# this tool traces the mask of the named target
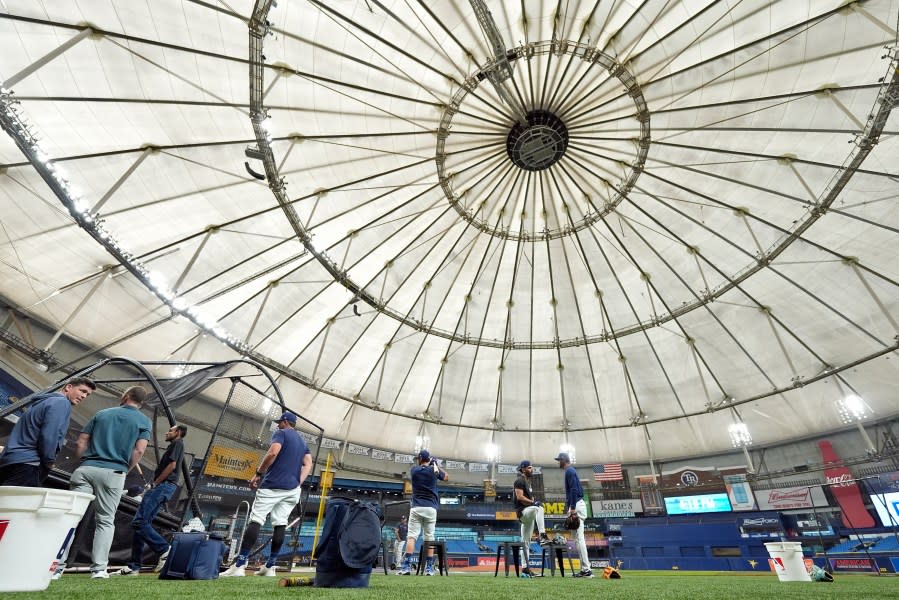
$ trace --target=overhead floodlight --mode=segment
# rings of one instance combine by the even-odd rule
[[[837,409],[840,417],[843,422],[849,424],[858,422],[868,417],[872,412],[863,399],[858,394],[850,394],[837,401]]]
[[[500,446],[492,442],[485,445],[485,456],[489,462],[496,462],[500,460],[501,456],[501,450]]]
[[[562,443],[559,448],[560,453],[564,453],[568,454],[571,460],[571,464],[576,464],[576,451],[575,446],[569,443]]]
[[[752,444],[752,437],[746,424],[742,422],[737,422],[729,425],[728,428],[728,433],[730,437],[731,443],[734,448],[746,447]]]

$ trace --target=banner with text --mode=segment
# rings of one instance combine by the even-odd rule
[[[608,500],[592,501],[593,516],[599,518],[627,518],[634,517],[636,513],[642,513],[643,509],[642,502],[637,499],[624,499],[620,500]]]
[[[230,448],[223,446],[213,445],[203,474],[207,475],[248,480],[254,476],[258,466],[261,462],[262,453],[254,450]]]
[[[828,504],[825,494],[820,486],[804,487],[783,488],[755,491],[755,496],[760,510],[783,510],[801,508],[822,507]]]

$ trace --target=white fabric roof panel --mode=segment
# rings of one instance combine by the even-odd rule
[[[264,38],[264,104],[268,111],[275,163],[315,256],[302,244],[269,188],[248,174],[244,147],[256,145],[250,116],[248,28],[253,2],[213,4],[187,1],[4,2],[0,70],[48,154],[123,247],[204,316],[208,334],[196,344],[197,325],[174,316],[150,287],[119,267],[66,329],[88,346],[137,357],[215,359],[235,355],[211,331],[248,341],[242,352],[280,369],[287,402],[340,439],[403,451],[423,432],[440,455],[477,460],[491,438],[509,461],[525,455],[546,463],[564,441],[576,445],[578,462],[678,457],[729,449],[728,425],[743,420],[757,443],[770,443],[844,427],[836,405],[848,392],[862,395],[872,419],[896,416],[895,366],[888,353],[801,388],[793,385],[894,348],[897,324],[897,176],[895,116],[824,215],[812,209],[827,197],[892,79],[888,46],[896,44],[898,2],[646,2],[486,3],[504,48],[519,51],[505,97],[482,72],[463,94],[462,82],[484,70],[494,55],[469,2],[282,2],[269,13],[273,34]],[[52,327],[64,324],[114,259],[77,224],[6,135],[0,143],[3,295]],[[27,75],[16,75],[78,34],[87,22],[96,31]],[[584,48],[622,66],[620,77],[584,60]],[[515,110],[527,113],[524,141],[514,142]],[[556,151],[556,162],[538,164],[528,151]],[[645,100],[649,125],[641,130],[639,108]],[[799,240],[783,243],[810,218]]]

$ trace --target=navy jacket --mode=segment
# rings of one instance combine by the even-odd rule
[[[57,454],[64,444],[65,436],[68,429],[72,406],[68,399],[61,392],[56,391],[40,395],[40,399],[32,403],[15,425],[0,461],[0,465],[19,464],[43,464],[48,465],[55,462]]]

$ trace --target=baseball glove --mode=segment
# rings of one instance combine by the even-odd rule
[[[575,530],[579,528],[580,524],[580,520],[577,514],[571,514],[566,517],[564,525],[566,530]]]

